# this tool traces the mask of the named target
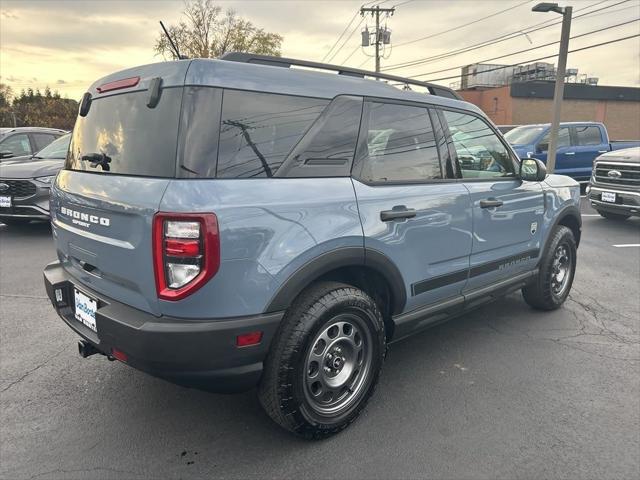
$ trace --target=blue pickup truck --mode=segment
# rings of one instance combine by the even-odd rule
[[[588,182],[592,171],[593,162],[596,157],[610,151],[640,146],[640,141],[610,141],[606,128],[602,123],[594,122],[562,122],[560,126],[556,160],[555,173],[569,176],[580,182]],[[532,157],[546,162],[549,139],[550,124],[538,124],[534,125],[524,125],[508,131],[503,137],[511,144],[520,158]]]

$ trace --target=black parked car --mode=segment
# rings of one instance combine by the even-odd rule
[[[10,225],[26,224],[32,220],[49,220],[49,205],[50,185],[57,174],[63,167],[70,141],[71,134],[66,134],[51,143],[35,155],[29,161],[21,162],[8,162],[0,165],[0,222]]]
[[[26,160],[35,153],[43,149],[52,142],[68,132],[59,129],[35,127],[19,127],[15,128],[0,128],[0,162],[6,159],[17,160]]]

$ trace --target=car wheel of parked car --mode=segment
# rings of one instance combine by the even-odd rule
[[[20,218],[1,218],[0,222],[5,224],[9,226],[22,226],[27,224],[30,223],[30,219]]]
[[[376,303],[361,289],[335,282],[323,282],[312,286],[298,297],[285,316],[267,358],[259,392],[260,403],[274,421],[286,429],[306,438],[315,439],[325,438],[342,430],[356,419],[375,390],[386,352],[386,340],[382,315]]]
[[[610,212],[606,211],[600,211],[599,209],[598,213],[603,217],[607,219],[621,221],[623,221],[631,217],[630,216],[630,215],[615,213]]]
[[[575,274],[577,245],[573,233],[570,229],[564,226],[557,225],[552,232],[547,246],[543,254],[539,268],[539,272],[534,282],[522,289],[525,301],[534,308],[545,310],[551,310],[559,308],[565,301],[570,291]]]

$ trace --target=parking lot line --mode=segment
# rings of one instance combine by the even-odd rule
[[[634,247],[640,247],[640,244],[617,244],[611,246],[619,248]]]

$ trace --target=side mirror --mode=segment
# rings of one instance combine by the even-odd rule
[[[548,143],[539,143],[536,147],[536,153],[542,153],[548,151],[549,146]]]
[[[520,166],[520,179],[528,181],[542,181],[546,178],[547,172],[545,164],[541,161],[537,159],[531,158],[526,158],[521,161]]]
[[[10,158],[14,156],[13,152],[7,151],[3,151],[1,152],[0,153],[0,159]]]

